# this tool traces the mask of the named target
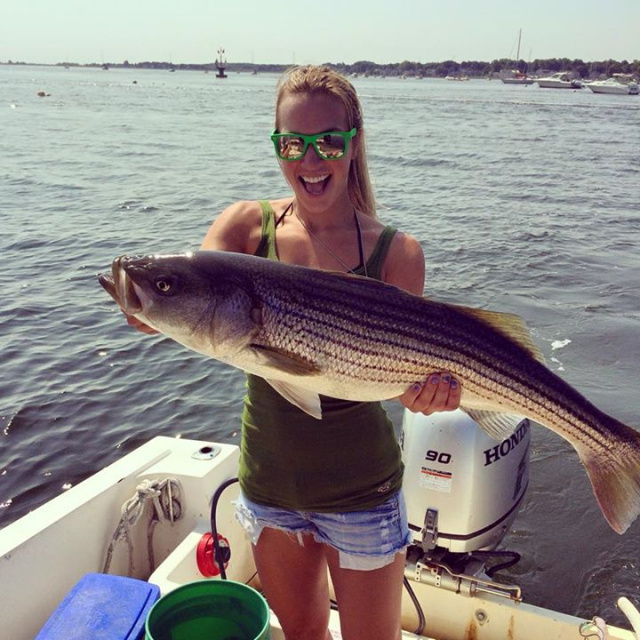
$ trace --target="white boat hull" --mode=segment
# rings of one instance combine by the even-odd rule
[[[565,72],[559,72],[547,77],[537,79],[536,81],[540,88],[565,89],[581,89],[583,85],[580,81],[571,78],[570,75]]]
[[[637,84],[631,84],[627,85],[619,83],[609,83],[605,81],[603,82],[599,82],[589,83],[586,85],[593,93],[623,95],[639,95],[639,89]]]
[[[528,78],[521,79],[523,78],[502,78],[502,82],[505,84],[516,85],[530,85],[536,82],[532,79]]]
[[[180,485],[181,517],[172,524],[167,519],[156,524],[151,538],[156,567],[150,567],[147,549],[147,528],[142,517],[132,530],[131,569],[127,545],[116,546],[111,558],[110,573],[140,578],[158,585],[162,595],[185,583],[203,579],[195,559],[196,549],[203,533],[210,531],[210,508],[213,494],[222,483],[236,476],[240,451],[235,446],[182,439],[156,437],[73,488],[0,531],[0,610],[4,637],[13,640],[31,640],[72,587],[86,573],[103,571],[108,549],[121,516],[121,508],[145,481],[175,479]],[[538,640],[542,639],[577,640],[588,621],[526,604],[492,593],[471,589],[467,594],[449,590],[424,581],[410,580],[427,618],[424,637],[440,640],[460,640],[471,638],[482,640]],[[227,578],[259,586],[249,545],[233,514],[237,483],[223,491],[217,510],[217,529],[229,542],[231,557],[227,570]],[[403,608],[404,639],[414,638],[419,616],[406,593]],[[608,626],[609,640],[636,640],[633,632]],[[284,639],[276,617],[272,616],[272,640]],[[339,638],[338,621],[334,612],[331,624],[335,639]]]

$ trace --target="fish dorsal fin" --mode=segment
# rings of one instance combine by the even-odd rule
[[[272,348],[256,345],[251,345],[254,353],[263,366],[268,366],[276,369],[284,373],[299,376],[311,376],[319,374],[320,370],[314,365],[301,359],[292,357],[287,354]]]
[[[319,395],[315,392],[308,390],[299,387],[283,381],[266,379],[266,381],[283,397],[288,401],[306,413],[319,420],[323,417]]]
[[[516,342],[527,351],[530,355],[543,364],[546,364],[544,356],[539,348],[533,341],[531,334],[524,321],[521,317],[515,314],[491,311],[482,309],[460,306],[456,306],[456,308],[469,315],[483,322],[507,337]]]
[[[503,413],[493,411],[461,407],[474,421],[478,423],[485,432],[493,439],[500,442],[508,438],[515,430],[524,418],[523,416]]]

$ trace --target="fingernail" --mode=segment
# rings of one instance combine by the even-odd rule
[[[415,383],[412,387],[412,391],[416,393],[422,390],[423,386],[422,383]]]
[[[451,376],[448,374],[444,374],[442,377],[442,379],[445,384],[449,384],[451,380]]]
[[[431,383],[435,385],[439,384],[440,378],[439,374],[433,374],[430,379]]]
[[[453,390],[454,389],[458,387],[458,384],[456,380],[454,378],[452,381],[451,379],[450,386]]]

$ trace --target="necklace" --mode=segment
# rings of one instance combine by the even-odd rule
[[[292,202],[293,211],[296,217],[311,239],[315,241],[344,268],[347,272],[355,275],[355,270],[348,267],[342,259],[338,256],[315,234],[311,230],[304,221],[298,214]],[[360,263],[364,268],[364,275],[368,277],[366,262],[364,260],[364,254],[361,230],[357,214],[354,208],[354,219],[356,228],[360,258]]]

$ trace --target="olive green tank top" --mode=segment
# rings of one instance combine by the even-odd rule
[[[302,511],[339,512],[363,510],[378,506],[401,487],[403,471],[401,453],[392,424],[379,402],[364,403],[348,401],[321,396],[323,420],[316,420],[285,400],[262,378],[248,374],[247,389],[242,417],[242,431],[239,479],[243,493],[251,500],[260,504]],[[260,201],[263,213],[262,235],[256,255],[278,261],[275,238],[276,221],[274,211],[268,202]],[[392,227],[385,227],[366,265],[368,276],[380,279],[383,264],[395,231]],[[364,274],[364,264],[353,271],[360,275]]]

